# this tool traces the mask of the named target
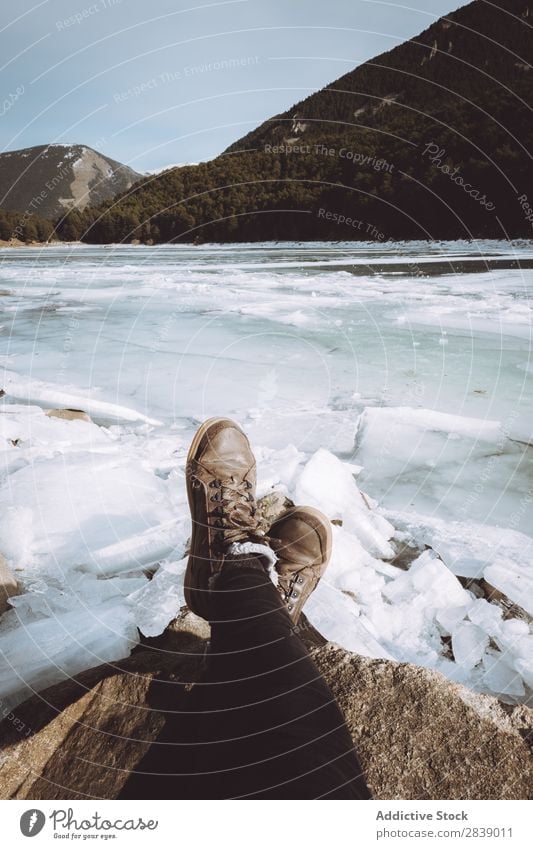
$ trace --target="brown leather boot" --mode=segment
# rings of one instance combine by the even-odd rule
[[[297,623],[303,607],[307,600],[318,584],[327,567],[331,555],[332,541],[331,526],[328,520],[319,510],[309,507],[293,507],[271,526],[270,533],[272,546],[278,558],[275,568],[278,573],[278,588],[287,606],[288,611],[294,623]]]
[[[185,600],[192,611],[205,619],[209,619],[209,598],[214,577],[220,572],[230,546],[235,543],[246,542],[252,547],[259,545],[272,555],[271,562],[275,560],[273,553],[266,548],[265,525],[256,513],[255,489],[256,485],[256,462],[247,438],[237,423],[225,418],[211,418],[200,426],[193,440],[188,454],[186,472],[187,491],[192,521],[192,531],[190,553],[184,581]]]

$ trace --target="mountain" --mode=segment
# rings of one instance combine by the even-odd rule
[[[96,205],[108,201],[128,189],[140,178],[140,174],[84,145],[72,144],[51,144],[7,152],[0,154],[0,207],[11,212],[34,214],[51,219],[59,217],[72,208],[83,209],[89,205]]]
[[[281,239],[391,239],[412,238],[533,237],[533,193],[531,175],[533,76],[532,0],[477,0],[435,22],[418,36],[365,63],[283,113],[268,120],[214,160],[146,177],[112,203],[70,215],[63,228],[69,238],[81,237],[90,242],[123,241],[223,241]]]
[[[449,123],[456,133],[469,131],[466,137],[475,149],[480,121],[488,126],[504,117],[507,130],[518,129],[518,138],[527,137],[528,122],[517,120],[512,114],[512,103],[519,107],[521,100],[532,101],[533,70],[528,60],[533,60],[533,2],[529,10],[527,0],[506,0],[497,6],[478,0],[442,18],[418,36],[358,67],[284,113],[272,118],[227,148],[228,153],[261,148],[268,144],[294,146],[303,142],[321,142],[323,135],[369,142],[372,138],[376,146],[390,149],[391,141],[377,136],[398,131],[398,139],[408,143],[418,139],[421,130],[442,133]],[[488,155],[492,133],[485,140],[482,150]],[[521,119],[526,119],[526,111],[520,113]]]

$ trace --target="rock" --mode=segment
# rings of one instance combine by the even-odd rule
[[[76,409],[49,409],[45,414],[49,417],[55,417],[68,420],[82,420],[88,422],[92,421],[89,415],[84,411]]]
[[[304,631],[314,658],[333,691],[346,718],[372,793],[379,799],[527,799],[533,780],[533,759],[527,743],[533,711],[523,705],[504,709],[494,698],[476,694],[427,669],[354,655],[330,644],[321,645],[313,632]],[[0,797],[13,799],[118,798],[128,778],[163,729],[166,712],[183,710],[188,691],[201,672],[209,626],[195,616],[188,614],[180,616],[164,636],[144,643],[124,662],[98,667],[35,696],[6,716],[0,726]],[[141,798],[152,797],[149,777]]]
[[[4,557],[0,553],[0,616],[9,608],[8,598],[19,595],[21,591],[17,581],[10,570]]]
[[[329,644],[314,651],[314,658],[329,684],[345,716],[369,784],[376,798],[387,799],[528,799],[533,785],[533,757],[527,743],[527,729],[533,727],[533,710],[523,706],[507,712],[495,698],[475,693],[446,679],[435,671],[411,665],[371,659],[349,654]]]
[[[205,643],[187,634],[183,634],[180,656],[142,649],[121,662],[98,667],[37,694],[11,712],[0,711],[4,718],[0,725],[0,798],[29,799],[80,799],[90,797],[110,799],[118,797],[127,779],[162,729],[166,718],[153,701],[158,675],[174,686],[176,707],[186,695],[187,686],[200,672]]]

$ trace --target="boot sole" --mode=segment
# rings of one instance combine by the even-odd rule
[[[190,610],[198,615],[203,616],[198,611],[205,607],[206,595],[205,588],[201,588],[193,579],[196,571],[193,567],[193,552],[195,551],[196,533],[197,522],[193,521],[193,514],[194,502],[190,480],[187,470],[191,461],[195,459],[200,443],[212,426],[221,422],[229,422],[233,428],[237,423],[225,417],[211,417],[199,427],[191,443],[186,460],[186,480],[187,494],[192,523],[190,551],[184,579],[184,593],[186,603]],[[202,618],[208,619],[204,615]]]

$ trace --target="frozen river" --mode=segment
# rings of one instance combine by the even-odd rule
[[[0,644],[8,666],[0,675],[0,694],[16,694],[12,670],[20,663],[12,653],[20,627],[34,646],[31,628],[52,629],[59,616],[77,616],[81,648],[73,658],[62,645],[52,664],[40,656],[22,677],[36,688],[64,673],[124,655],[135,641],[137,625],[152,634],[167,623],[181,602],[179,583],[188,528],[183,486],[183,461],[188,441],[199,421],[215,413],[233,416],[246,428],[259,454],[262,493],[273,486],[317,505],[344,524],[336,530],[336,552],[328,578],[310,605],[310,618],[332,639],[363,653],[431,665],[474,687],[522,699],[533,678],[531,639],[521,619],[501,620],[500,608],[468,593],[457,578],[483,578],[533,614],[533,397],[532,388],[533,242],[252,244],[248,245],[65,247],[0,250],[0,386],[6,393],[1,403],[0,548],[29,591],[1,621]],[[390,563],[399,539],[432,550],[410,575]],[[40,408],[78,405],[89,411],[96,425],[46,419]],[[157,622],[146,622],[149,593],[156,598],[159,584],[167,605]],[[156,562],[164,564],[150,583],[139,567]],[[109,638],[106,614],[124,623]],[[357,487],[377,502],[369,511]],[[101,613],[96,626],[90,599]],[[87,622],[78,615],[82,596]],[[341,495],[354,501],[344,509]],[[441,586],[442,605],[433,597]]]

